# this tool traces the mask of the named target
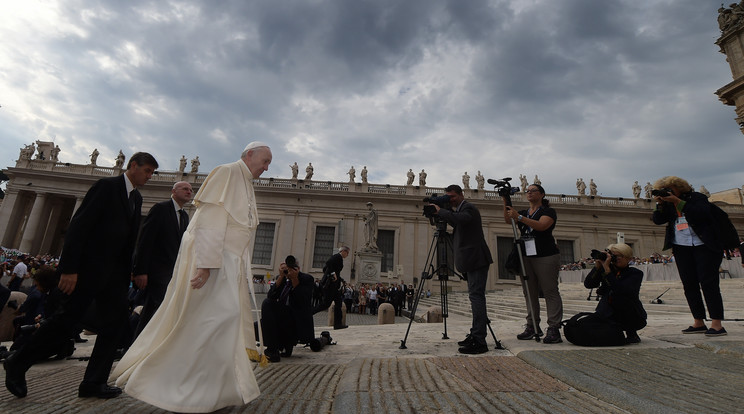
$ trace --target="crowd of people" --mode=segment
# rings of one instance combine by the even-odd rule
[[[629,261],[629,265],[665,264],[674,263],[674,255],[664,255],[657,253],[655,253],[648,257],[643,258],[636,256],[631,257]],[[563,271],[568,271],[589,269],[595,265],[595,259],[589,257],[570,263],[561,265],[560,270]],[[738,258],[738,249],[736,249],[736,255]]]

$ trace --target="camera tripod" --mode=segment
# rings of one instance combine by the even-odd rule
[[[520,266],[520,279],[523,289],[526,294],[526,300],[529,311],[532,311],[532,299],[529,290],[525,283],[528,278],[525,268],[523,253],[523,245],[515,220],[511,217],[510,220],[514,237],[514,244],[517,250]],[[512,187],[509,182],[512,178],[508,177],[501,180],[487,179],[488,183],[494,185],[497,192],[504,200],[506,206],[512,207],[511,194],[515,193],[517,189]],[[531,316],[536,341],[539,342],[541,336],[536,318],[538,317],[533,313]],[[538,300],[536,297],[534,300]]]
[[[427,257],[422,274],[422,279],[417,288],[414,302],[410,310],[409,324],[404,338],[401,342],[399,349],[407,349],[406,343],[416,312],[426,280],[432,279],[436,273],[440,283],[440,302],[444,327],[442,339],[449,339],[447,332],[448,304],[447,292],[448,288],[448,282],[450,275],[454,275],[463,280],[467,279],[455,271],[449,264],[448,256],[452,249],[452,243],[446,231],[447,224],[442,220],[437,218],[433,218],[436,229]],[[490,320],[487,319],[487,325],[490,332],[496,345],[494,349],[505,349],[497,339],[491,327]],[[433,266],[436,258],[436,267]]]

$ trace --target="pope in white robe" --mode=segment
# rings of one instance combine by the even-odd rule
[[[258,219],[252,180],[267,170],[273,156],[267,144],[253,142],[246,147],[239,161],[216,167],[209,175],[193,199],[197,209],[182,239],[178,257],[163,303],[112,372],[111,377],[133,397],[166,410],[181,412],[211,412],[227,406],[244,405],[257,397],[260,393],[249,357],[258,358],[250,300],[251,276],[250,247]]]

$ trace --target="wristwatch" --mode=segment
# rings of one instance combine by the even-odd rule
[[[518,216],[517,221],[521,221],[523,217],[521,214],[519,215]]]

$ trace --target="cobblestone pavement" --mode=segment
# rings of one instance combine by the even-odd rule
[[[458,355],[456,342],[469,331],[470,321],[466,316],[451,313],[447,326],[448,339],[443,339],[444,326],[440,323],[413,323],[408,331],[408,318],[396,318],[396,324],[377,325],[375,316],[347,314],[348,329],[334,331],[327,323],[327,314],[315,315],[316,334],[328,329],[337,344],[328,346],[318,353],[299,347],[291,357],[255,371],[263,394],[244,407],[227,407],[217,413],[362,413],[377,412],[400,413],[497,413],[504,412],[527,413],[726,413],[743,412],[741,394],[744,384],[744,322],[732,319],[724,323],[730,335],[709,339],[702,335],[682,335],[679,330],[690,323],[688,311],[674,307],[681,299],[672,293],[666,313],[658,313],[641,332],[642,343],[632,346],[601,348],[583,348],[566,343],[549,345],[533,341],[518,341],[514,334],[521,329],[515,320],[492,318],[492,327],[505,349],[494,349],[493,339],[489,336],[490,352],[475,356]],[[28,373],[29,395],[19,400],[4,390],[0,392],[0,413],[168,413],[124,395],[110,400],[78,399],[75,392],[86,363],[77,359],[36,364]],[[744,280],[724,282],[727,313],[734,319],[744,315]],[[89,355],[91,341],[78,347],[74,357]],[[561,288],[567,302],[571,300],[572,290]],[[587,292],[576,289],[576,298],[585,297]],[[399,348],[405,337],[406,349]]]

